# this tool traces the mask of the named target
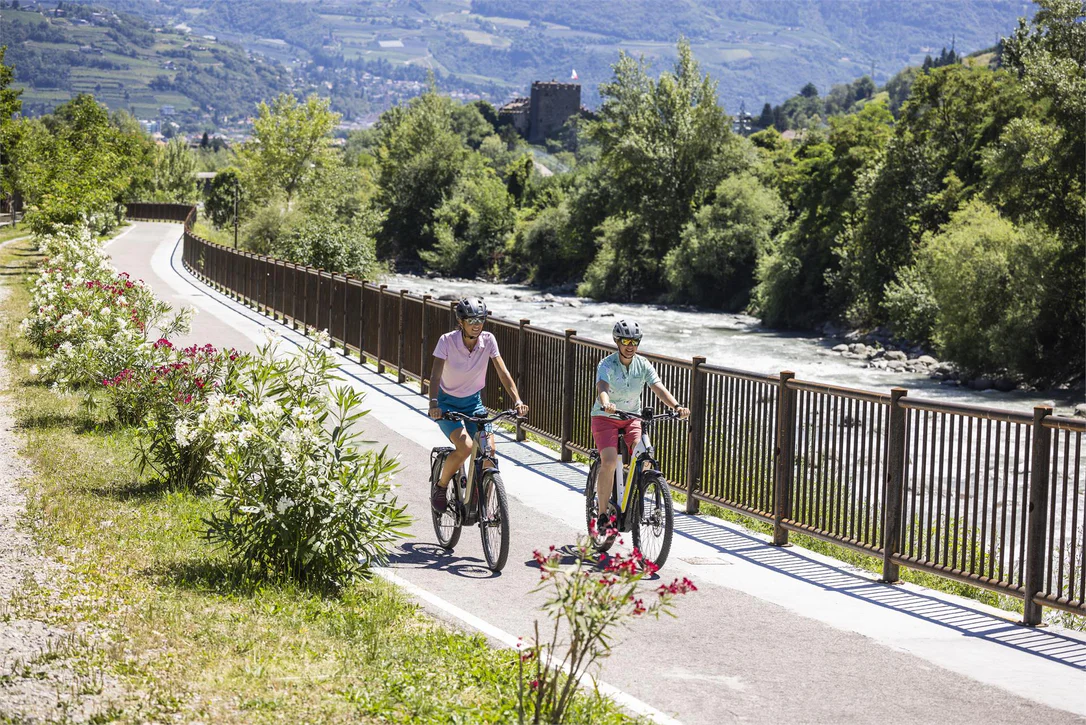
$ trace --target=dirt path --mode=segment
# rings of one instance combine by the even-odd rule
[[[27,503],[21,481],[31,473],[29,465],[20,454],[24,442],[17,429],[7,351],[0,347],[0,722],[34,723],[57,722],[86,722],[109,711],[113,703],[124,697],[124,691],[115,680],[81,668],[71,657],[76,642],[81,650],[97,636],[90,628],[82,624],[62,625],[51,623],[37,613],[38,605],[55,597],[57,583],[69,574],[62,565],[40,552],[23,521]],[[12,285],[19,283],[19,275],[0,276],[0,306],[9,297]],[[9,314],[0,311],[0,326],[17,324]],[[4,271],[12,271],[16,267],[9,265]]]

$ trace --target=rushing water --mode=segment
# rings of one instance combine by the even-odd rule
[[[509,320],[530,319],[533,325],[559,331],[574,328],[580,335],[602,341],[609,341],[612,324],[620,317],[636,319],[644,330],[644,350],[684,358],[703,354],[709,363],[753,372],[775,374],[783,370],[795,371],[797,378],[881,392],[897,385],[910,390],[910,395],[1007,409],[1028,410],[1037,405],[1054,405],[1060,415],[1071,415],[1075,404],[1083,402],[1083,394],[1066,391],[1015,391],[1004,393],[993,390],[981,392],[945,384],[918,373],[901,373],[865,367],[865,361],[845,359],[830,349],[841,341],[805,334],[775,331],[762,328],[756,319],[747,315],[640,304],[601,303],[565,295],[545,295],[526,286],[394,275],[385,280],[390,289],[405,289],[415,294],[429,293],[435,297],[473,294],[484,298],[493,315]]]

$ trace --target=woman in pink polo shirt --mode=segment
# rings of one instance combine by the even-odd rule
[[[488,313],[485,303],[479,298],[463,298],[456,304],[455,311],[458,322],[458,328],[441,336],[435,348],[430,388],[429,416],[437,420],[439,426],[456,448],[447,456],[431,502],[436,511],[444,511],[447,506],[446,488],[451,478],[470,456],[473,438],[477,429],[476,424],[440,419],[445,412],[453,411],[473,416],[487,416],[487,411],[482,401],[481,392],[485,384],[488,362],[493,361],[494,367],[503,385],[513,400],[518,415],[525,416],[529,409],[520,399],[517,388],[501,357],[496,339],[491,333],[482,331]],[[491,425],[484,427],[489,437],[488,445],[493,450],[494,444]]]

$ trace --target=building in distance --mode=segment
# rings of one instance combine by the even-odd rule
[[[581,109],[581,87],[579,83],[553,81],[536,81],[532,83],[530,97],[518,97],[499,108],[499,118],[507,121],[524,137],[531,143],[540,143],[546,138],[561,129],[569,118],[579,113]]]

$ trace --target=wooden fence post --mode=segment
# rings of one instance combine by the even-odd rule
[[[381,284],[379,290],[377,316],[377,347],[376,351],[377,363],[377,373],[382,375],[385,371],[383,361],[383,313],[385,301],[385,292],[387,285]]]
[[[568,462],[572,460],[572,451],[568,446],[572,437],[574,390],[574,377],[573,373],[574,347],[572,337],[576,335],[576,330],[566,329],[564,334],[563,351],[562,388],[560,440],[560,457],[563,462]]]
[[[427,377],[427,363],[429,354],[428,317],[428,308],[431,295],[424,293],[423,298],[421,314],[421,341],[420,364],[420,394],[426,396],[428,392]]]
[[[688,453],[686,471],[686,514],[697,514],[700,509],[700,502],[696,497],[700,490],[703,467],[703,461],[705,426],[705,377],[700,367],[706,363],[705,356],[694,356],[692,362],[688,395],[688,402],[690,413],[687,429],[687,441]]]
[[[904,479],[906,462],[907,422],[906,411],[901,404],[901,398],[906,397],[907,389],[892,387],[887,435],[888,448],[887,469],[883,502],[883,571],[881,582],[892,583],[899,581],[899,565],[893,561],[893,557],[899,552],[904,490]]]
[[[404,334],[405,326],[405,296],[409,290],[400,289],[398,299],[398,327],[399,331],[397,349],[397,383],[403,383],[406,379],[403,370],[405,347],[405,338]]]
[[[795,415],[795,391],[788,386],[788,382],[796,377],[793,371],[781,371],[779,378],[775,457],[774,483],[773,546],[788,546],[788,530],[784,528],[783,519],[791,517],[791,500],[793,488]]]
[[[529,319],[519,319],[517,338],[517,370],[514,378],[523,398],[523,390],[522,386],[527,368],[526,362],[527,348],[527,338],[524,327],[530,323]],[[522,422],[518,419],[516,426],[516,441],[524,441],[527,434],[523,427]]]
[[[366,316],[365,295],[367,282],[364,278],[361,282],[361,289],[359,295],[359,313],[358,317],[359,362],[364,365],[366,361],[365,342]]]
[[[1053,411],[1052,407],[1038,406],[1034,408],[1032,428],[1032,446],[1028,488],[1029,496],[1025,568],[1023,581],[1024,585],[1024,608],[1022,625],[1035,626],[1042,624],[1043,607],[1034,601],[1035,596],[1042,591],[1046,556],[1047,518],[1051,448],[1051,430],[1042,424]]]

